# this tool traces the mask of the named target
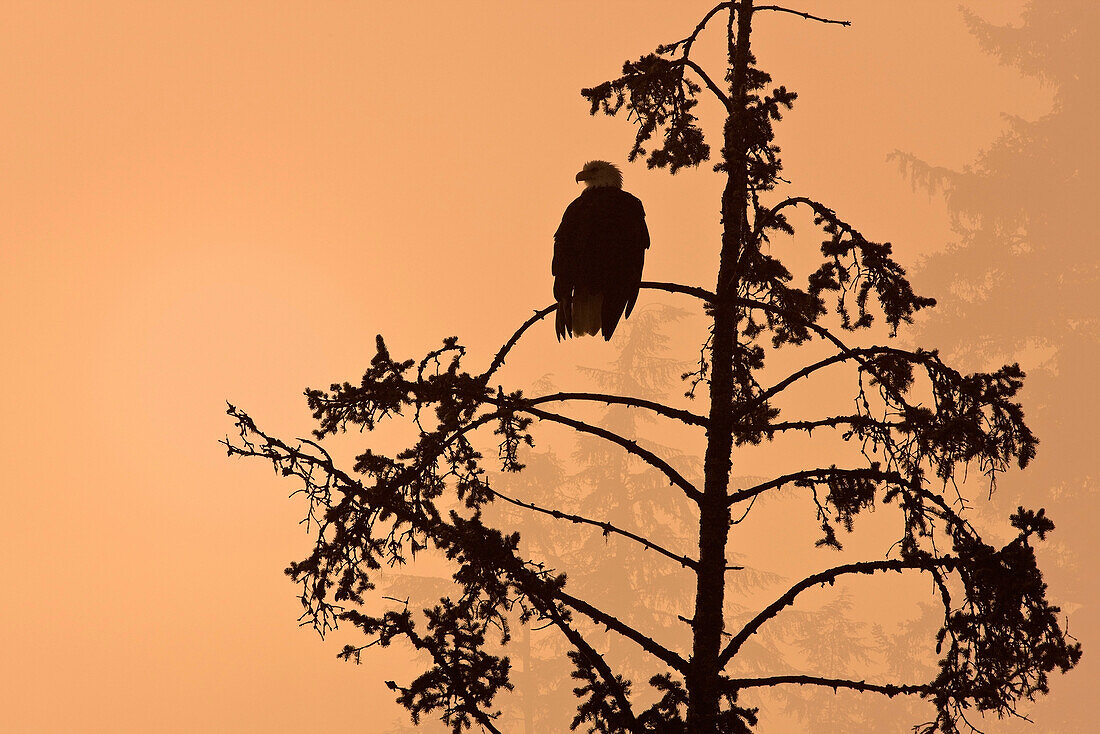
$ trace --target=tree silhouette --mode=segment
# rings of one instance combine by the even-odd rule
[[[507,647],[516,624],[555,629],[567,646],[578,707],[571,726],[599,732],[750,732],[758,713],[740,700],[744,691],[797,685],[926,698],[937,712],[921,731],[957,732],[968,708],[1011,715],[1019,703],[1047,691],[1049,672],[1075,666],[1081,649],[1064,636],[1036,563],[1033,545],[1054,528],[1044,511],[1020,508],[1010,517],[1016,536],[1000,549],[985,542],[954,495],[956,475],[973,465],[991,481],[1013,463],[1026,466],[1037,447],[1016,399],[1024,375],[1016,364],[966,375],[953,369],[934,351],[879,344],[934,301],[914,293],[889,244],[872,242],[825,204],[806,196],[777,196],[782,166],[772,127],[796,97],[757,66],[749,42],[756,13],[788,13],[813,22],[841,23],[782,7],[737,0],[712,7],[689,35],[623,66],[622,75],[583,91],[594,113],[626,113],[638,126],[629,158],[674,171],[709,160],[710,149],[693,110],[705,88],[726,114],[716,170],[724,174],[720,257],[715,288],[652,282],[642,287],[696,298],[706,313],[709,331],[697,366],[684,375],[690,396],[707,394],[705,414],[625,393],[556,392],[531,396],[499,384],[497,375],[518,340],[555,309],[544,307],[522,324],[481,372],[466,367],[466,349],[452,336],[420,359],[395,358],[378,336],[376,355],[358,385],[348,382],[305,393],[318,425],[314,440],[284,441],[263,431],[245,411],[229,406],[240,436],[226,442],[230,455],[261,456],[301,483],[316,544],[309,556],[286,569],[300,587],[305,618],[323,633],[340,621],[359,626],[369,641],[342,654],[357,659],[368,647],[402,641],[431,658],[427,670],[408,684],[388,683],[415,720],[432,713],[457,732],[472,727],[499,732],[498,694],[513,687]],[[492,526],[486,509],[502,499],[474,432],[492,426],[501,471],[521,472],[535,422],[560,425],[600,440],[647,464],[670,489],[647,501],[672,503],[672,490],[696,512],[698,552],[689,554],[618,522],[528,503],[527,510],[586,525],[636,544],[682,568],[696,592],[682,611],[690,639],[683,647],[632,617],[613,612],[614,600],[521,551],[519,534]],[[927,681],[869,681],[841,670],[836,677],[792,672],[734,675],[749,648],[804,591],[851,577],[889,572],[927,573],[942,608],[936,676]],[[727,588],[739,590],[741,568],[730,564],[729,534],[761,496],[796,487],[816,510],[821,530],[816,545],[838,549],[857,516],[878,504],[894,506],[899,519],[897,540],[886,557],[845,563],[809,574],[737,625],[727,627]],[[593,403],[621,406],[693,428],[705,436],[702,482],[694,481],[658,452],[610,427],[565,412]],[[857,450],[858,464],[806,465],[748,486],[731,487],[733,454],[814,430],[832,432]],[[455,590],[416,614],[407,604],[380,610],[376,585],[385,568],[409,562],[419,554],[450,563]],[[417,438],[393,457],[367,449],[348,472],[319,441],[351,426],[368,431],[401,417],[411,421]],[[799,288],[787,267],[770,253],[773,237],[794,235],[793,213],[804,209],[823,233],[820,264]],[[853,400],[851,413],[807,416],[786,401],[795,385],[843,370]],[[590,633],[594,625],[648,655],[655,670],[644,695]],[[715,19],[725,18],[727,69],[722,77],[711,77],[691,56],[697,39]],[[795,348],[806,360],[777,381],[768,378],[772,356]]]

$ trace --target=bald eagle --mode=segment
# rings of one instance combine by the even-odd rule
[[[651,244],[641,201],[622,189],[622,174],[614,164],[599,160],[587,162],[576,176],[576,182],[584,181],[586,188],[567,208],[555,234],[552,273],[555,277],[553,291],[557,302],[556,331],[559,342],[565,336],[602,334],[605,340],[610,339],[621,317],[629,317],[638,295],[645,251]]]

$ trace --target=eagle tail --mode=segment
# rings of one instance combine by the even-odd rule
[[[602,314],[603,296],[599,293],[578,289],[574,296],[572,306],[572,322],[573,332],[576,336],[600,334],[602,323]]]

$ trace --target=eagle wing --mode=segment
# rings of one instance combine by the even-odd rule
[[[572,297],[577,284],[577,277],[582,264],[583,242],[588,238],[583,223],[590,218],[590,213],[585,212],[586,207],[581,196],[576,199],[567,207],[560,224],[554,236],[554,252],[552,264],[552,273],[555,277],[553,293],[558,305],[556,316],[556,333],[559,341],[566,336],[572,336]]]
[[[558,338],[573,334],[572,308],[574,292],[579,288],[602,295],[601,328],[605,340],[610,339],[624,311],[628,317],[637,299],[645,252],[650,243],[643,205],[635,196],[616,188],[602,187],[587,190],[570,204],[555,235],[555,245],[552,272],[555,277],[554,296],[558,303],[556,330]]]
[[[637,198],[619,189],[610,189],[604,211],[606,227],[602,235],[601,257],[597,266],[601,274],[600,290],[603,294],[602,315],[602,332],[605,340],[609,340],[623,315],[629,316],[637,300],[644,262],[645,251],[649,246],[650,240],[643,206]]]

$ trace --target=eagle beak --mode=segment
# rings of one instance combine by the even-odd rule
[[[575,179],[576,182],[586,181],[588,177],[585,175],[585,171],[581,170],[583,171],[577,173]]]

